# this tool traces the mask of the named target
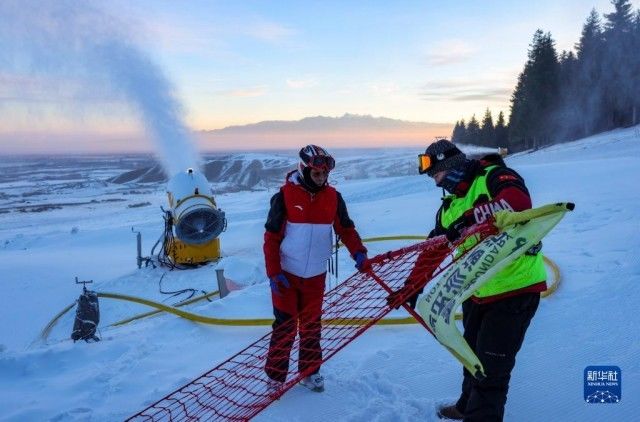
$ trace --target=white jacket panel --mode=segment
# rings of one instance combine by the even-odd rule
[[[280,246],[281,266],[283,270],[300,277],[307,278],[315,276],[326,272],[327,261],[330,257],[332,252],[332,224],[291,223],[287,222],[285,227],[284,238]]]

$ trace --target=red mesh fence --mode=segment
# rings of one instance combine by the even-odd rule
[[[396,299],[397,304],[403,303],[436,274],[443,270],[456,260],[451,257],[451,244],[442,236],[395,251],[379,255],[372,259],[372,270],[367,273],[356,273],[325,294],[322,313],[321,346],[323,354],[314,356],[315,362],[302,362],[307,372],[298,372],[298,364],[304,359],[314,355],[311,347],[296,336],[289,353],[288,346],[271,340],[272,332],[268,334],[213,369],[155,403],[129,419],[139,421],[225,420],[230,421],[246,421],[253,417],[305,377],[316,367],[330,358],[392,310],[387,301],[390,292],[401,290]],[[270,343],[274,343],[271,347],[271,359],[281,357],[289,362],[286,381],[274,390],[265,370]],[[292,319],[277,329],[295,329],[296,320]],[[425,327],[424,322],[409,306],[404,307]],[[301,324],[298,328],[299,332],[315,329]],[[486,226],[481,237],[490,233]]]

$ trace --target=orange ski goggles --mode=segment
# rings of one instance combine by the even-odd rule
[[[418,168],[419,174],[423,174],[427,172],[432,166],[433,165],[433,161],[430,155],[426,154],[419,154],[418,157]]]
[[[441,152],[434,155],[428,154],[426,153],[418,155],[418,168],[419,174],[424,174],[431,169],[438,163],[447,160],[447,159],[462,153],[457,147],[446,150],[447,151]]]

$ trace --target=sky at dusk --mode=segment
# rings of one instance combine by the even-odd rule
[[[608,0],[475,1],[444,2],[438,1],[137,1],[84,2],[70,1],[4,1],[0,7],[0,104],[0,153],[73,151],[76,147],[84,151],[143,150],[151,147],[144,130],[166,116],[155,104],[167,105],[170,116],[187,131],[209,130],[270,120],[296,120],[311,116],[339,117],[347,113],[421,122],[452,124],[475,113],[479,118],[488,106],[496,116],[500,110],[508,117],[510,95],[525,61],[533,33],[539,28],[552,33],[558,52],[572,48],[592,7],[602,15],[613,8]],[[148,68],[153,75],[153,84],[146,84]],[[121,63],[106,73],[114,58]],[[140,113],[140,107],[148,107],[152,110]],[[631,2],[636,10],[640,0]]]

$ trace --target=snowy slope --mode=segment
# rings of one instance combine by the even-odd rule
[[[0,421],[120,421],[221,362],[270,330],[269,326],[242,328],[197,325],[173,316],[157,316],[116,328],[106,328],[111,322],[147,310],[140,305],[101,300],[101,342],[92,344],[69,342],[72,318],[68,313],[54,329],[47,344],[32,341],[51,318],[77,297],[80,288],[72,283],[74,276],[95,281],[95,290],[133,294],[173,304],[179,300],[157,292],[162,269],[135,268],[135,239],[131,226],[142,232],[147,252],[161,231],[160,205],[165,205],[161,187],[129,194],[126,202],[102,202],[35,213],[0,213],[0,322]],[[560,268],[563,279],[559,291],[544,301],[531,325],[512,378],[505,420],[510,421],[633,421],[640,406],[640,318],[635,310],[640,296],[640,219],[637,169],[640,156],[640,128],[631,128],[508,158],[508,162],[526,178],[535,205],[570,200],[578,205],[545,240],[544,251]],[[418,325],[374,327],[323,366],[327,389],[318,395],[297,386],[255,418],[260,421],[419,421],[435,421],[434,407],[457,398],[462,371],[458,363]],[[230,227],[221,237],[225,258],[220,264],[228,277],[247,286],[226,298],[190,307],[193,312],[220,317],[270,317],[271,308],[261,255],[263,226],[271,190],[220,194],[215,199],[227,213]],[[353,180],[343,175],[335,180],[363,237],[402,234],[424,234],[431,228],[441,193],[425,176],[404,176]],[[597,405],[583,403],[583,370],[588,365],[618,365],[622,371],[622,400],[619,404]],[[207,291],[216,290],[214,264],[196,270],[168,273],[161,283],[164,290],[188,287]],[[82,196],[116,195],[111,186],[83,185]],[[402,246],[400,242],[370,244],[373,254]],[[365,163],[386,157],[379,150],[357,158]],[[341,279],[352,265],[346,255],[341,257]],[[16,188],[8,181],[0,187],[1,191]],[[126,204],[147,203],[151,205],[130,208]],[[412,164],[417,152],[406,151]]]

